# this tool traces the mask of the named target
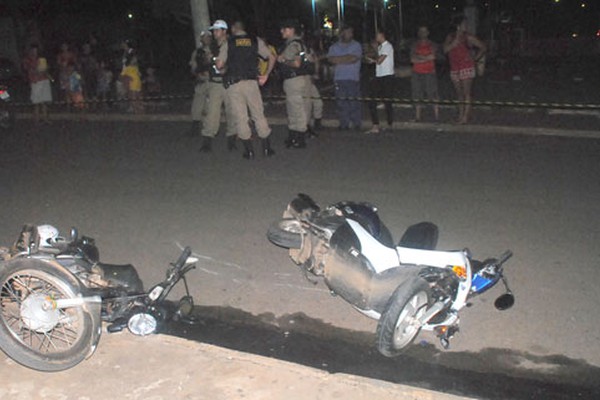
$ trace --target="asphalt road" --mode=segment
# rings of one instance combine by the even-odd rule
[[[463,367],[525,374],[532,370],[549,376],[580,377],[600,366],[598,287],[600,188],[600,140],[504,135],[452,134],[437,132],[390,132],[375,136],[329,130],[310,142],[307,151],[283,150],[284,130],[276,129],[273,140],[277,155],[271,159],[243,160],[240,152],[228,153],[223,138],[217,139],[213,155],[198,154],[199,140],[183,136],[185,123],[58,123],[38,129],[22,121],[13,136],[3,137],[0,149],[0,204],[3,210],[0,243],[11,244],[23,223],[52,223],[65,232],[74,224],[84,233],[96,238],[104,262],[133,262],[147,285],[162,279],[166,265],[179,254],[175,243],[191,245],[196,252],[206,257],[199,270],[190,274],[193,293],[198,304],[234,307],[274,321],[299,312],[338,328],[372,332],[376,325],[338,299],[331,297],[324,286],[309,284],[289,259],[285,251],[270,244],[264,236],[268,225],[280,216],[288,201],[298,192],[308,193],[323,204],[341,200],[365,200],[378,205],[382,218],[397,238],[408,225],[427,219],[440,227],[440,247],[446,249],[469,248],[482,259],[510,248],[516,254],[507,267],[511,286],[518,299],[514,309],[502,313],[493,308],[493,299],[502,292],[500,286],[474,302],[474,306],[462,312],[461,331],[452,342],[451,354],[478,355],[480,362]],[[423,333],[418,340],[434,342],[434,338]]]

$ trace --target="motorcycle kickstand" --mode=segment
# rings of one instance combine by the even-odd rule
[[[316,279],[312,279],[308,274],[308,269],[306,266],[308,263],[308,261],[302,265],[302,267],[305,279],[314,285],[316,286],[318,284],[318,280]]]

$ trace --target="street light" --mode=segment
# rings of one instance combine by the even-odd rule
[[[401,42],[403,38],[403,19],[402,4],[402,0],[398,0],[398,4],[399,20],[399,38]]]
[[[341,27],[345,12],[345,1],[343,0],[337,0],[338,23],[338,29]]]
[[[317,29],[318,27],[317,11],[316,6],[316,0],[312,0],[312,8],[313,20],[313,24],[314,28],[312,29]]]

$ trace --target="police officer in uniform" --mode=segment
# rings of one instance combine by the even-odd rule
[[[191,72],[195,79],[194,95],[191,108],[192,124],[190,129],[189,136],[197,136],[200,131],[200,126],[206,106],[208,93],[208,86],[209,70],[212,56],[210,52],[210,48],[213,41],[212,36],[207,30],[200,33],[201,39],[201,46],[193,51],[189,64]]]
[[[271,130],[265,117],[263,103],[259,87],[265,84],[277,58],[271,53],[263,41],[259,41],[246,33],[244,23],[237,22],[232,25],[232,34],[227,43],[227,54],[225,58],[221,53],[215,64],[220,69],[225,68],[224,82],[230,106],[231,114],[238,137],[242,140],[245,150],[243,157],[247,159],[253,159],[255,155],[251,140],[251,131],[248,121],[248,111],[258,134],[262,142],[262,151],[265,156],[271,156],[275,154],[271,147],[269,138]],[[259,57],[269,61],[266,74],[258,77],[258,65],[257,61]]]
[[[309,121],[309,117],[307,113],[310,100],[310,91],[311,87],[310,74],[308,70],[307,51],[306,47],[300,37],[300,25],[298,21],[294,20],[286,20],[281,25],[281,31],[282,37],[286,42],[281,50],[277,60],[279,69],[283,79],[283,86],[286,98],[286,108],[288,120],[288,129],[289,133],[286,142],[286,147],[301,148],[306,148],[305,138]]]
[[[223,84],[223,70],[217,67],[217,62],[227,50],[227,32],[228,26],[226,22],[222,20],[218,20],[208,29],[212,32],[214,39],[214,45],[211,52],[213,56],[209,70],[209,79],[207,85],[208,104],[202,132],[203,140],[200,150],[202,152],[212,152],[212,141],[217,134],[220,126],[222,105],[225,104],[227,127],[226,135],[227,137],[227,146],[230,151],[236,148],[236,133],[231,114],[229,104]]]

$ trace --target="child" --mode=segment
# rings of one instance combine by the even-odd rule
[[[133,54],[128,54],[125,61],[125,65],[121,73],[121,79],[127,92],[127,96],[131,104],[132,111],[137,114],[143,113],[143,107],[141,101],[142,82],[137,60],[136,56]]]
[[[144,80],[144,87],[145,93],[149,96],[159,96],[161,93],[161,85],[156,74],[156,69],[153,67],[148,67],[146,70],[146,76]]]
[[[81,75],[76,70],[74,62],[69,62],[66,71],[68,78],[67,92],[70,101],[76,109],[81,110],[85,108]]]
[[[113,80],[113,73],[107,65],[106,61],[101,61],[99,66],[97,78],[97,97],[99,101],[105,103],[110,96],[111,89],[111,85]]]

